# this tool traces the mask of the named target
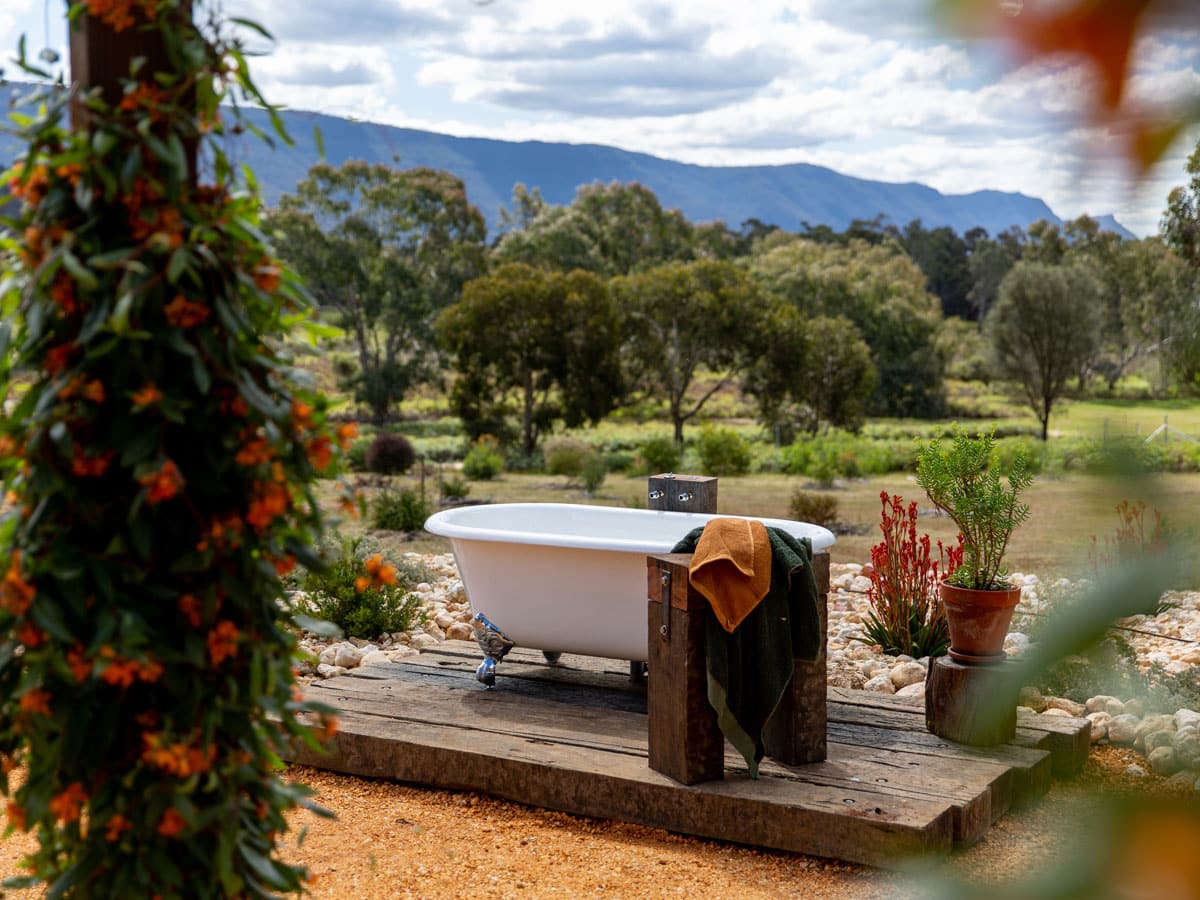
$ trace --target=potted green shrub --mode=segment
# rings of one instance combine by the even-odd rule
[[[1002,478],[991,433],[972,439],[963,428],[957,428],[948,449],[937,438],[918,450],[917,480],[935,506],[947,514],[957,524],[962,538],[963,562],[941,582],[940,590],[950,633],[950,657],[965,664],[980,664],[1003,659],[1003,644],[1015,607],[1020,599],[1020,588],[1009,584],[1003,558],[1013,531],[1029,516],[1029,505],[1018,501],[1020,493],[1033,481],[1024,452],[1017,453],[1007,478]]]

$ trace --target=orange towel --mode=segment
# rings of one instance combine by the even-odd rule
[[[772,550],[766,527],[758,520],[719,518],[708,521],[697,544],[689,569],[690,584],[708,600],[718,621],[727,632],[732,632],[762,600],[770,589],[772,560]]]

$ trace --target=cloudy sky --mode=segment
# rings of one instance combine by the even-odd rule
[[[919,181],[953,194],[994,187],[1041,197],[1061,216],[1112,213],[1139,235],[1155,232],[1169,188],[1185,181],[1184,160],[1200,133],[1181,139],[1146,181],[1135,183],[1115,155],[1111,136],[1082,127],[1075,116],[1089,74],[1067,59],[1050,66],[1009,67],[992,46],[965,43],[937,27],[928,13],[929,0],[337,0],[226,0],[226,10],[251,16],[273,32],[277,44],[255,67],[267,98],[292,107],[460,135],[607,144],[686,162],[715,165],[815,163],[857,176],[890,181]],[[1200,30],[1177,28],[1143,40],[1136,49],[1134,95],[1152,101],[1200,93]],[[0,0],[0,47],[13,48],[23,32],[32,50],[65,44],[59,0]]]

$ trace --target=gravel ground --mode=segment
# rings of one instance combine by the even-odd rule
[[[315,898],[370,900],[374,898],[520,898],[596,896],[660,898],[695,895],[746,898],[917,898],[925,892],[901,875],[853,865],[684,837],[660,830],[543,811],[474,794],[440,791],[344,776],[307,768],[294,768],[291,775],[316,789],[318,801],[339,815],[332,822],[302,811],[293,815],[293,829],[308,828],[304,844],[296,850],[293,835],[285,845],[289,859],[307,864],[317,878],[311,889]],[[948,858],[940,873],[980,884],[1007,884],[1040,867],[1053,868],[1096,797],[1135,792],[1141,796],[1176,794],[1169,782],[1156,776],[1130,777],[1124,769],[1140,755],[1118,747],[1096,747],[1083,775],[1071,782],[1058,782],[1039,806],[1004,816],[981,842]],[[15,875],[18,861],[34,844],[30,835],[18,834],[0,842],[0,876]],[[1158,894],[1154,900],[1183,900],[1192,893]],[[11,896],[32,898],[40,894],[27,890]]]

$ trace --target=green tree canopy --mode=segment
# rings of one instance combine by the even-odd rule
[[[597,183],[581,186],[569,207],[538,205],[542,198],[514,195],[515,212],[505,220],[524,226],[507,232],[495,247],[495,256],[501,263],[518,262],[565,271],[579,268],[608,276],[623,275],[648,268],[666,261],[691,259],[694,255],[693,225],[678,210],[664,210],[653,192],[639,183]]]
[[[806,319],[821,316],[844,317],[855,325],[870,348],[878,380],[867,409],[870,413],[894,416],[930,416],[940,414],[944,405],[944,357],[935,340],[942,318],[939,301],[925,290],[926,277],[895,241],[873,244],[855,240],[846,245],[820,244],[796,237],[786,243],[774,236],[761,244],[765,250],[752,260],[751,271],[768,294],[791,302]]]
[[[452,390],[451,401],[472,436],[502,430],[510,410],[518,415],[522,449],[527,455],[535,451],[540,438],[560,420],[571,427],[600,420],[612,410],[623,389],[619,355],[621,335],[619,317],[604,281],[589,272],[556,273],[514,262],[465,285],[461,300],[445,310],[436,322],[440,341],[453,358],[457,376]]]
[[[1095,276],[1101,285],[1101,342],[1095,368],[1106,380],[1111,391],[1118,380],[1132,368],[1164,350],[1187,318],[1193,280],[1185,263],[1159,237],[1126,241],[1110,233],[1102,233],[1101,239],[1082,243],[1072,250],[1071,258],[1078,258]]]
[[[439,312],[459,298],[463,283],[485,271],[485,220],[468,201],[462,181],[448,173],[426,168],[403,170],[352,160],[337,168],[324,164],[315,165],[293,195],[285,195],[267,224],[281,235],[280,245],[288,261],[301,273],[319,304],[337,311],[354,337],[360,370],[352,381],[357,399],[367,405],[378,423],[412,386],[431,377],[437,366],[431,323]]]
[[[906,251],[926,276],[926,287],[929,292],[939,297],[944,315],[969,318],[971,307],[968,297],[972,282],[968,259],[968,243],[952,229],[946,226],[930,229],[923,228],[920,220],[912,220],[901,233],[900,239]]]
[[[1162,235],[1179,256],[1195,268],[1200,268],[1200,142],[1187,162],[1186,171],[1190,178],[1187,184],[1174,188],[1168,196],[1168,206],[1161,223]]]
[[[1064,394],[1068,381],[1080,371],[1081,364],[1094,353],[1100,337],[1100,286],[1087,270],[1077,265],[1056,265],[1040,262],[1021,261],[1013,268],[1001,284],[999,300],[985,323],[1000,376],[1017,384],[1040,422],[1042,440],[1047,439],[1049,418],[1054,404]]]
[[[762,304],[754,284],[742,270],[727,261],[670,262],[644,272],[613,279],[612,290],[625,321],[626,349],[634,382],[652,396],[666,396],[676,442],[682,443],[684,423],[695,416],[715,393],[730,383],[747,367],[761,326]],[[701,367],[719,375],[714,384],[697,398],[688,394]]]
[[[862,425],[867,401],[875,385],[876,375],[868,347],[855,326],[846,319],[823,316],[805,318],[791,303],[776,301],[767,310],[760,328],[761,342],[755,349],[754,358],[744,377],[744,390],[756,399],[761,420],[768,426],[799,426],[814,433],[824,426],[838,426],[856,430]]]
[[[1023,240],[1023,234],[1013,228],[994,239],[982,235],[976,237],[972,244],[968,262],[971,284],[967,297],[977,321],[981,324],[999,296],[999,286],[1014,264],[1020,259]]]

